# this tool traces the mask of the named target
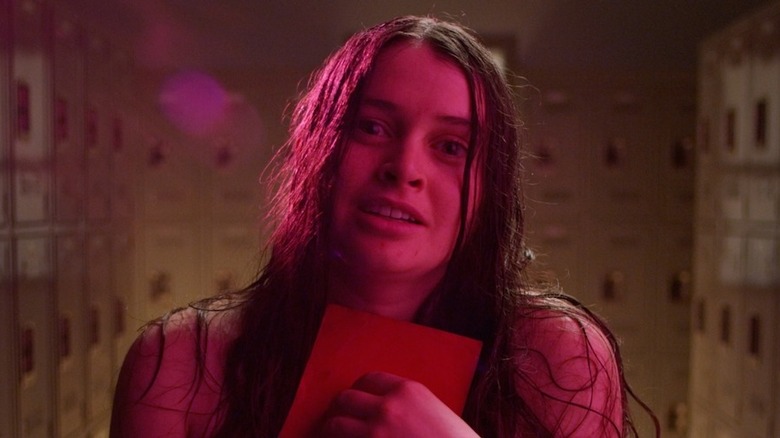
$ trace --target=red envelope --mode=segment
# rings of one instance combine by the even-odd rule
[[[384,317],[335,305],[328,305],[312,353],[304,372],[290,411],[280,434],[280,438],[301,438],[314,436],[318,423],[334,398],[340,391],[349,388],[358,378],[371,371],[383,371],[420,382],[456,413],[462,413],[481,349],[482,342],[428,327]]]

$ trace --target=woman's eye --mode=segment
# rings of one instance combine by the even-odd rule
[[[468,149],[466,145],[460,142],[456,141],[445,141],[440,144],[439,149],[445,154],[457,158],[465,157],[467,153]]]
[[[387,136],[387,131],[380,123],[373,120],[368,119],[366,120],[359,120],[357,123],[357,128],[360,133],[369,135],[374,136]]]

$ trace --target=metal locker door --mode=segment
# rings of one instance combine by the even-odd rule
[[[10,67],[11,39],[11,22],[10,17],[11,13],[10,2],[3,0],[0,3],[0,132],[4,133],[0,139],[0,226],[5,226],[9,220],[9,170],[9,136],[5,134],[11,129],[11,110],[9,105],[11,92]]]
[[[21,223],[40,222],[47,220],[50,213],[48,204],[49,176],[47,166],[50,142],[49,116],[51,111],[50,84],[50,66],[47,41],[44,24],[44,7],[41,2],[31,0],[14,2],[14,29],[12,96],[12,108],[15,124],[13,131],[14,173],[16,203],[14,215],[16,220]]]
[[[743,429],[747,431],[753,436],[772,436],[773,404],[777,403],[773,387],[773,376],[778,370],[776,355],[777,333],[773,324],[777,316],[773,304],[776,299],[776,291],[768,290],[759,291],[753,290],[745,295],[745,327],[747,346],[741,352],[744,356],[742,374],[743,389],[741,405]]]
[[[655,107],[648,101],[649,97],[626,91],[617,91],[614,95],[602,98],[596,97],[594,101],[598,108],[589,122],[595,127],[591,131],[595,143],[591,149],[587,168],[591,171],[588,176],[594,197],[592,201],[601,207],[593,213],[599,220],[610,223],[642,222],[653,216],[657,203],[655,195],[658,157],[656,151],[659,138],[656,126],[659,122],[653,118]]]
[[[721,61],[721,68],[723,104],[721,117],[724,125],[721,137],[721,144],[716,145],[717,154],[725,164],[738,164],[746,162],[747,148],[751,141],[750,129],[752,125],[751,113],[753,108],[750,102],[750,73],[751,67],[745,53],[735,53],[734,58]]]
[[[134,194],[135,188],[133,175],[138,169],[138,164],[133,154],[139,149],[138,134],[134,132],[137,128],[129,123],[124,111],[116,111],[111,124],[112,135],[111,158],[112,177],[110,182],[111,186],[111,220],[124,222],[131,219],[134,209]]]
[[[654,362],[653,346],[652,342],[656,309],[653,302],[656,298],[650,268],[647,262],[651,254],[649,236],[630,226],[619,227],[611,226],[596,228],[583,239],[583,248],[587,248],[588,254],[584,263],[585,280],[584,287],[587,294],[596,294],[595,311],[606,318],[617,337],[624,340],[623,353],[628,377],[634,386],[645,398],[652,399],[656,386],[653,377],[654,369],[650,364]],[[642,315],[642,319],[635,316]]]
[[[747,216],[748,220],[758,223],[762,223],[770,227],[774,224],[780,223],[780,173],[777,172],[773,175],[769,174],[765,175],[753,175],[748,179],[747,188]]]
[[[236,290],[247,285],[253,280],[258,268],[256,264],[260,246],[258,231],[253,226],[228,225],[216,226],[213,230],[211,257],[212,286],[211,293],[215,293],[230,290]]]
[[[86,55],[86,80],[85,139],[87,174],[86,186],[87,194],[87,219],[92,222],[104,222],[110,218],[110,200],[111,180],[111,162],[110,147],[112,139],[114,111],[111,103],[113,99],[110,90],[111,73],[110,68],[110,49],[106,42],[92,35],[89,40]]]
[[[735,294],[725,294],[715,301],[715,329],[717,333],[717,343],[714,356],[715,368],[715,400],[716,416],[721,418],[730,423],[739,423],[741,410],[740,408],[741,396],[743,390],[741,378],[744,357],[743,353],[746,343],[744,337],[745,331],[744,310],[743,300]]]
[[[87,415],[91,422],[101,423],[108,420],[112,398],[113,382],[112,372],[113,350],[113,298],[110,239],[104,235],[90,235],[87,239],[87,290],[88,300],[87,319],[88,323],[87,332],[88,353],[87,358]]]
[[[18,317],[19,367],[20,372],[19,391],[20,429],[22,437],[48,437],[53,435],[54,415],[54,350],[52,321],[54,313],[51,286],[50,239],[42,236],[18,237],[16,241],[17,306]]]
[[[533,277],[546,281],[554,283],[559,282],[564,292],[576,296],[581,302],[592,303],[598,299],[597,291],[591,291],[583,286],[582,252],[582,234],[576,225],[557,223],[548,223],[537,227],[536,232],[530,240],[531,246],[541,248],[541,253],[537,254],[534,262],[529,268],[534,272]]]
[[[84,322],[86,318],[84,282],[85,267],[84,246],[82,238],[77,235],[56,236],[55,245],[55,261],[56,265],[54,282],[58,307],[56,323],[59,386],[58,391],[58,415],[60,435],[69,436],[83,429],[85,425],[86,350],[86,327]]]
[[[581,109],[583,98],[579,93],[554,89],[546,93],[542,98],[542,104],[537,117],[541,120],[530,133],[531,137],[530,149],[534,159],[526,160],[527,174],[534,182],[527,185],[529,201],[526,206],[533,213],[529,215],[530,221],[535,216],[542,218],[554,218],[558,221],[570,223],[578,221],[578,212],[583,210],[584,196],[588,190],[583,183],[585,179],[583,162],[586,162],[587,143]]]
[[[751,79],[751,87],[750,102],[752,111],[749,115],[752,119],[749,125],[751,140],[747,148],[750,162],[763,166],[780,166],[780,118],[778,114],[780,103],[780,56],[776,55],[771,57],[759,55],[752,58]]]
[[[180,146],[175,145],[172,141],[156,132],[146,132],[141,146],[142,152],[142,195],[140,209],[147,220],[169,223],[186,221],[198,215],[197,164],[187,156]]]
[[[204,297],[206,293],[199,278],[198,234],[197,227],[191,224],[180,223],[175,225],[149,226],[144,234],[142,265],[138,271],[139,290],[143,291],[140,299],[144,306],[144,319],[156,318],[176,307],[182,306],[195,299]]]
[[[54,94],[53,120],[54,170],[54,216],[59,223],[72,223],[78,221],[84,215],[84,155],[83,146],[84,74],[82,40],[80,29],[70,20],[56,16],[54,26],[53,76]]]
[[[11,286],[10,251],[10,246],[7,240],[0,238],[0,349],[3,353],[0,357],[0,375],[4,376],[0,380],[0,436],[5,437],[18,436],[15,429],[17,424],[16,409],[16,399],[19,380],[17,374],[18,349],[17,334],[14,323],[16,306]]]

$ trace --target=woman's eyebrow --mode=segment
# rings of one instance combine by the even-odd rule
[[[394,113],[399,112],[399,105],[396,104],[388,100],[374,97],[366,97],[361,100],[361,105],[372,107],[377,109]],[[468,118],[456,115],[446,114],[438,114],[434,117],[440,121],[454,125],[463,126],[469,128],[471,127],[471,120]]]

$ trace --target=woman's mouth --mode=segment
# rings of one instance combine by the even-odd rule
[[[415,224],[421,223],[409,213],[398,208],[385,205],[369,205],[364,207],[364,211],[371,214],[396,220],[403,221]]]

